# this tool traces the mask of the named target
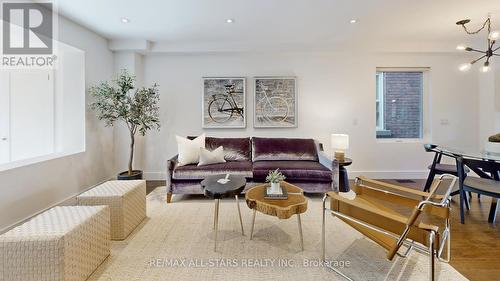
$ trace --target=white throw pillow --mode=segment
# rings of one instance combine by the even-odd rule
[[[182,137],[176,135],[176,139],[178,146],[178,162],[179,166],[182,166],[190,164],[195,164],[199,162],[200,154],[200,148],[205,148],[205,134],[203,134],[192,140]]]
[[[200,148],[200,157],[198,165],[199,166],[211,164],[221,163],[225,163],[224,155],[223,146],[219,146],[218,148],[212,151],[210,151],[204,148]]]

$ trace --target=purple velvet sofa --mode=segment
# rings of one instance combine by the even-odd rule
[[[204,178],[210,175],[227,173],[241,175],[247,178],[247,189],[257,184],[265,182],[265,178],[270,170],[279,169],[286,177],[287,181],[300,187],[307,193],[323,193],[338,189],[338,161],[329,159],[325,154],[320,143],[312,139],[278,138],[222,138],[206,137],[206,148],[212,150],[220,146],[224,147],[226,163],[214,164],[202,166],[193,165],[177,166],[177,155],[167,161],[167,175],[166,179],[167,193],[167,202],[170,203],[173,194],[204,194],[200,183]]]

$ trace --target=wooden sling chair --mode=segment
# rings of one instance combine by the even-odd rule
[[[323,199],[322,244],[322,260],[325,261],[325,249],[326,245],[325,228],[326,211],[340,219],[387,250],[387,259],[392,261],[396,254],[402,257],[407,257],[413,249],[429,254],[429,280],[435,280],[435,257],[441,261],[448,262],[450,257],[450,193],[456,181],[456,177],[448,174],[443,174],[433,183],[429,192],[424,192],[361,177],[356,178],[355,183],[352,189],[356,194],[354,198],[347,198],[336,192],[328,192]],[[453,179],[442,195],[437,195],[436,190],[443,184],[446,178]],[[329,267],[334,271],[348,280],[353,280],[335,268]],[[398,251],[405,244],[406,250],[402,255]],[[326,208],[326,199],[330,199],[330,209]],[[444,252],[446,252],[446,258],[442,258]]]

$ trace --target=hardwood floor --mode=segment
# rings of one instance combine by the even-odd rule
[[[467,212],[466,217],[465,224],[461,224],[460,220],[458,199],[454,200],[452,214],[452,258],[450,264],[465,276],[471,280],[500,280],[500,227],[496,224],[487,223],[491,199],[484,196],[479,200],[475,194],[471,204],[471,209]]]
[[[500,227],[498,222],[495,224],[488,223],[488,216],[491,198],[483,196],[479,199],[474,193],[471,205],[471,209],[467,211],[465,224],[460,223],[459,205],[458,196],[452,203],[452,220],[451,224],[452,232],[452,257],[450,263],[453,267],[469,279],[474,281],[493,280],[500,280]],[[425,184],[425,180],[414,180],[410,182],[401,183],[394,180],[386,180],[389,182],[421,190]],[[147,186],[147,193],[151,192],[155,188],[165,184],[164,181],[148,181]]]
[[[466,212],[465,220],[465,224],[460,224],[460,210],[458,196],[455,196],[452,205],[452,219],[451,223],[452,235],[452,255],[450,263],[455,269],[471,280],[500,280],[500,229],[498,221],[494,224],[488,223],[488,216],[490,208],[491,198],[483,196],[479,199],[475,193],[471,202],[471,209]],[[417,189],[421,189],[425,184],[425,180],[416,180],[412,183],[402,183],[392,180],[388,180],[388,182]]]
[[[159,186],[165,186],[165,181],[159,180],[148,180],[146,183],[146,194],[148,194],[153,191],[153,190]]]

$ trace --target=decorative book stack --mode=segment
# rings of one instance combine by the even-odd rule
[[[283,188],[280,187],[280,191],[282,192],[272,192],[271,188],[269,185],[264,191],[264,198],[267,199],[273,199],[284,200],[288,199],[288,197],[287,190]]]

